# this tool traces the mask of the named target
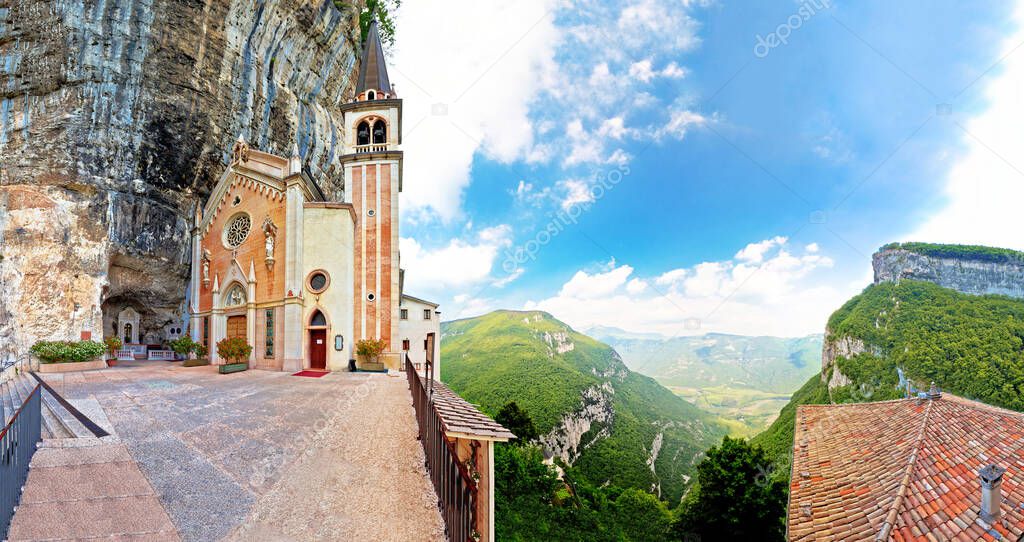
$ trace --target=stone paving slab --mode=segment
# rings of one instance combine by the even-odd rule
[[[9,540],[62,540],[98,537],[125,536],[141,540],[180,540],[176,530],[152,486],[133,460],[126,447],[107,438],[101,439],[63,439],[69,441],[83,441],[77,446],[68,446],[48,441],[34,456],[21,500],[11,524]]]
[[[166,516],[183,540],[205,541],[226,538],[241,540],[443,540],[443,525],[424,465],[405,379],[373,374],[332,373],[319,379],[292,377],[289,373],[255,370],[219,376],[214,367],[183,368],[180,362],[129,362],[115,367],[50,383],[84,412],[87,407],[113,436],[100,439],[122,443],[153,490]],[[79,465],[90,465],[102,451],[84,451]]]
[[[43,447],[38,450],[32,460],[32,467],[51,467],[99,463],[131,461],[131,457],[124,445],[114,444],[103,444],[97,439],[97,445],[76,447],[73,453],[67,453],[64,447]]]
[[[110,497],[145,496],[154,494],[153,490],[134,462],[130,459],[118,462],[111,461],[47,467],[34,465],[30,474],[32,478],[26,486],[21,499],[21,504],[70,501]],[[74,453],[74,449],[66,449],[63,453]]]
[[[55,503],[51,502],[20,505],[7,538],[11,541],[32,540],[77,539],[100,537],[108,537],[113,533],[133,535],[149,540],[159,537],[169,540],[179,540],[173,525],[165,513],[158,498],[154,495],[117,498],[92,499]]]

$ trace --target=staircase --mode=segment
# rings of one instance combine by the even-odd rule
[[[43,439],[53,439],[87,437],[94,437],[93,433],[63,406],[51,392],[42,387],[41,392],[41,414],[42,422],[41,433]],[[37,380],[29,374],[23,372],[12,377],[0,384],[0,412],[2,412],[4,425],[8,423],[37,384]]]

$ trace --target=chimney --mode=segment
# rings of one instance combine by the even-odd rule
[[[1000,516],[1000,507],[1002,498],[1001,493],[1001,484],[1003,475],[1007,469],[991,464],[979,470],[979,477],[981,484],[981,503],[980,518],[987,523],[994,523]]]
[[[932,381],[928,393],[928,399],[941,399],[941,391],[936,385],[934,381]]]

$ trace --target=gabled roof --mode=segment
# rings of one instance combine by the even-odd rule
[[[493,419],[479,411],[476,407],[463,399],[442,383],[435,381],[433,385],[434,391],[433,400],[445,432],[447,436],[454,437],[475,438],[485,440],[507,441],[516,438],[514,434]]]
[[[439,304],[419,298],[403,293],[401,296],[402,300],[408,300],[412,302],[430,306],[436,309],[439,307]]]
[[[1019,540],[1024,530],[1024,415],[944,393],[939,400],[915,399],[840,405],[802,405],[797,410],[788,520],[789,541],[890,540]],[[1007,469],[1002,481],[1002,518],[992,525],[980,521],[981,487],[977,471],[991,463]]]
[[[370,24],[366,40],[363,46],[363,51],[356,90],[357,95],[371,89],[391,94],[392,90],[387,72],[386,63],[380,38],[376,18]]]

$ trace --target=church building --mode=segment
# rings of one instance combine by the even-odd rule
[[[370,25],[354,99],[342,106],[344,130],[341,161],[344,168],[344,201],[331,201],[303,168],[296,148],[289,158],[252,149],[241,136],[234,145],[230,163],[201,210],[197,210],[192,243],[192,268],[189,304],[191,337],[207,346],[212,363],[221,363],[215,345],[224,338],[241,337],[254,347],[249,363],[255,368],[291,371],[307,369],[347,370],[359,339],[381,339],[386,343],[383,368],[398,369],[405,354],[419,365],[431,356],[439,376],[440,315],[437,304],[404,294],[399,252],[399,195],[403,185],[402,118],[402,104],[390,83],[376,23]]]

